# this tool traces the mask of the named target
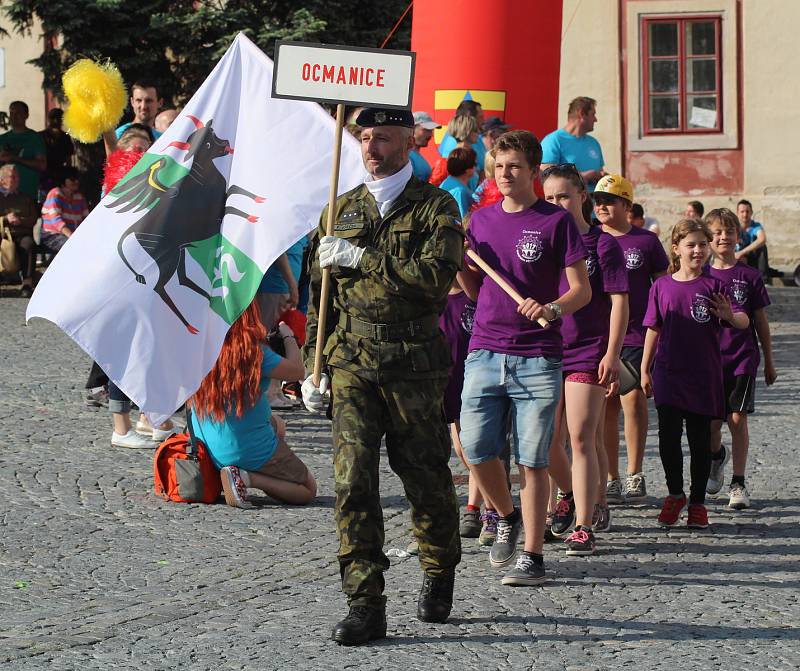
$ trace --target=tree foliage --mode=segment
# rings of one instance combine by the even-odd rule
[[[97,60],[110,60],[118,66],[128,84],[137,79],[147,79],[158,83],[166,102],[182,104],[193,94],[238,33],[243,32],[272,57],[275,39],[288,39],[372,47],[378,47],[408,5],[408,0],[383,0],[379,3],[365,3],[354,0],[128,0],[6,0],[1,7],[17,32],[31,32],[37,18],[53,46],[31,62],[44,73],[44,86],[59,95],[61,73],[78,58],[87,57]],[[410,15],[386,47],[408,49],[410,42]]]

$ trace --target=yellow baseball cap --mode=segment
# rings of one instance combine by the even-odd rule
[[[608,174],[601,178],[596,185],[594,193],[605,193],[622,198],[632,203],[634,198],[634,190],[632,182],[620,175]]]

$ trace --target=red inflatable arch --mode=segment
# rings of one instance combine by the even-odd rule
[[[562,0],[497,0],[490,2],[471,0],[414,0],[411,49],[417,54],[412,110],[427,110],[439,123],[447,124],[461,100],[473,99],[482,104],[485,116],[498,116],[514,127],[530,130],[540,138],[557,127],[562,7]],[[424,152],[431,162],[437,155],[433,141]],[[433,139],[438,145],[443,128]]]

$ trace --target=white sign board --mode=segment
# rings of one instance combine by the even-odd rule
[[[415,54],[405,51],[334,46],[284,41],[277,41],[276,46],[272,96],[276,97],[391,108],[409,109],[411,103]]]

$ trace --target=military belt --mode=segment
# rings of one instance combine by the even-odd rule
[[[407,340],[424,333],[432,333],[438,326],[438,316],[430,315],[417,320],[405,322],[388,324],[384,323],[372,323],[363,321],[341,312],[339,320],[339,327],[354,335],[380,341],[389,342]]]

